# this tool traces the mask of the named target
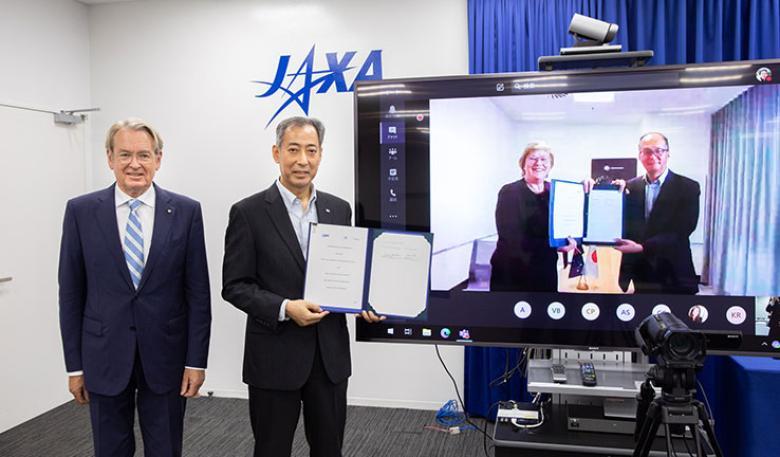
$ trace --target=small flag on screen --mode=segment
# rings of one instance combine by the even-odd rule
[[[584,266],[584,270],[583,275],[590,276],[596,278],[599,276],[599,269],[597,255],[597,248],[593,246],[588,248],[588,251],[585,256]]]
[[[583,275],[584,265],[584,260],[582,254],[577,251],[572,258],[569,276],[571,278]]]

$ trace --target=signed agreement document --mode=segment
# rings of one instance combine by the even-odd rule
[[[582,183],[552,179],[551,188],[549,226],[549,243],[551,247],[559,247],[567,244],[567,238],[571,238],[587,244],[602,245],[614,245],[616,240],[622,237],[623,199],[623,194],[616,185],[595,186],[589,193],[585,193]]]
[[[565,246],[567,238],[580,239],[584,236],[585,226],[585,193],[581,183],[558,180],[553,180],[551,188],[550,210],[550,246]]]
[[[320,305],[324,309],[334,312],[357,313],[365,309],[371,309],[378,314],[405,317],[416,317],[426,310],[429,289],[432,237],[431,233],[403,232],[325,224],[311,224],[307,260],[304,299]]]
[[[588,197],[586,235],[584,239],[584,243],[591,244],[614,245],[616,239],[622,238],[623,224],[623,193],[616,189],[592,189]]]

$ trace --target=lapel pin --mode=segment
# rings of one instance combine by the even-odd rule
[[[329,208],[326,208],[325,211],[326,213],[330,213],[331,212]]]
[[[167,211],[168,214],[170,214],[174,211],[170,208],[168,208]]]

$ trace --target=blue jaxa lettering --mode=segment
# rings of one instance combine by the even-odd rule
[[[251,81],[268,87],[266,91],[254,97],[261,98],[270,96],[280,91],[286,95],[283,101],[266,125],[266,129],[281,112],[293,103],[297,104],[307,116],[309,112],[310,100],[313,91],[318,94],[326,93],[334,87],[337,93],[352,92],[356,81],[365,80],[382,80],[382,69],[381,50],[372,50],[367,57],[348,87],[345,74],[357,66],[349,66],[357,52],[349,51],[340,56],[337,52],[326,52],[327,69],[315,70],[314,66],[315,44],[311,49],[296,71],[288,73],[291,55],[280,55],[278,66],[273,81]]]

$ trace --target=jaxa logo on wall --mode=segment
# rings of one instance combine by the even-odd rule
[[[325,57],[327,64],[326,68],[315,69],[315,44],[296,70],[291,70],[292,55],[280,55],[275,77],[272,81],[257,80],[252,82],[268,87],[264,92],[254,97],[263,98],[282,92],[284,100],[268,121],[266,128],[270,125],[279,114],[294,103],[308,116],[312,93],[323,94],[334,89],[337,93],[353,92],[355,82],[362,80],[382,80],[382,69],[381,50],[371,50],[361,65],[355,58],[357,51],[347,51],[341,55],[337,52],[326,52]],[[348,86],[347,81],[352,74],[356,74]]]

